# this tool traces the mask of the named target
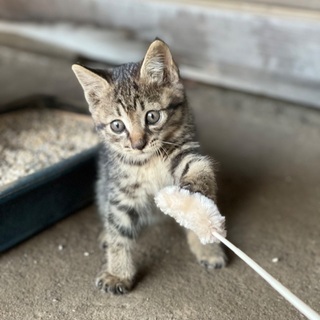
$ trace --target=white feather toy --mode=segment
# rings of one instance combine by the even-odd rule
[[[226,239],[225,222],[225,218],[220,214],[216,205],[212,200],[199,193],[191,193],[187,190],[174,186],[163,188],[155,197],[155,203],[164,213],[172,217],[181,225],[186,228],[190,229],[195,232],[203,244],[212,243],[221,241],[253,269],[263,278],[288,301],[310,320],[320,320],[320,315],[312,309],[274,278],[242,251]]]
[[[178,187],[172,186],[173,187],[168,187],[160,191],[155,198],[155,201],[158,207],[165,213],[173,217],[181,225],[186,228],[194,231],[198,236],[202,244],[217,242],[221,242],[212,234],[215,232],[219,233],[221,236],[226,237],[225,224],[225,218],[220,213],[216,205],[213,201],[199,193],[195,193],[191,196],[189,191],[184,189],[179,189]],[[194,214],[196,210],[198,214]]]

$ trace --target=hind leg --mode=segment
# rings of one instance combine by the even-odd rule
[[[221,245],[216,243],[212,244],[203,245],[197,236],[194,232],[190,230],[186,230],[187,240],[191,251],[196,257],[197,261],[207,269],[219,269],[225,267],[227,263],[227,258],[225,253]]]

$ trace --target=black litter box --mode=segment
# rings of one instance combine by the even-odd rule
[[[37,233],[92,202],[94,197],[94,184],[96,177],[96,163],[99,146],[97,145],[61,161],[46,168],[21,178],[7,185],[0,187],[0,251],[2,252],[6,250]],[[43,96],[26,100],[19,103],[10,105],[8,108],[1,108],[1,113],[8,112],[27,107],[43,107],[63,109],[74,112],[79,112],[78,109],[57,100],[51,97],[43,97]]]

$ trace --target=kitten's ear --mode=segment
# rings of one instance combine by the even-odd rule
[[[72,69],[84,91],[85,97],[90,107],[93,107],[100,102],[101,97],[103,96],[110,87],[109,82],[101,76],[94,72],[80,65],[76,64],[72,65]]]
[[[140,79],[141,79],[147,82],[160,84],[166,82],[175,82],[179,81],[179,73],[178,68],[173,60],[170,50],[166,43],[165,43],[159,39],[154,40],[148,49],[141,66],[140,73]]]

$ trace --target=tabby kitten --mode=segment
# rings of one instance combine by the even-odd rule
[[[125,64],[110,70],[94,70],[73,64],[72,68],[82,87],[97,130],[103,144],[100,155],[99,170],[99,179],[97,185],[97,196],[98,208],[104,223],[104,233],[101,240],[106,256],[106,263],[97,277],[96,284],[99,289],[116,294],[123,294],[129,291],[132,287],[136,270],[132,258],[132,250],[142,228],[156,221],[161,214],[155,206],[154,195],[161,189],[170,185],[176,185],[194,192],[199,192],[210,198],[215,200],[215,178],[212,163],[209,158],[199,153],[199,144],[196,139],[193,117],[187,103],[184,88],[179,75],[179,71],[166,44],[157,38],[150,46],[142,62]],[[208,268],[222,268],[226,262],[225,254],[219,245],[202,245],[194,233],[187,230],[187,237],[190,248],[200,263]]]

